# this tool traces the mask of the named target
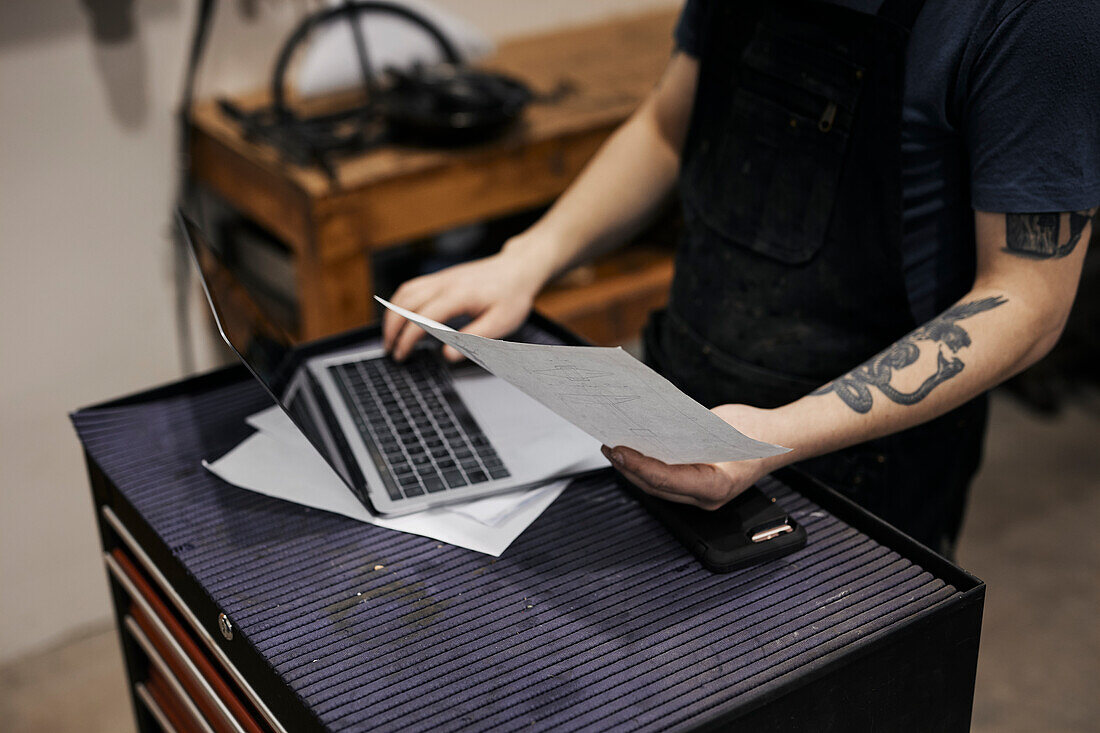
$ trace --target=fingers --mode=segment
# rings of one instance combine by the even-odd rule
[[[711,464],[692,464],[670,465],[644,455],[634,450],[622,446],[611,449],[604,446],[600,449],[622,475],[645,492],[666,500],[693,505],[706,509],[716,509],[724,503],[726,487],[721,480],[721,473]]]
[[[394,294],[391,299],[394,304],[413,311],[417,311],[436,294],[437,288],[433,283],[433,278],[415,278],[402,285]],[[387,309],[383,315],[383,345],[387,352],[393,353],[394,347],[403,331],[412,325],[408,320],[394,312]]]
[[[716,470],[712,464],[668,464],[645,455],[631,448],[621,446],[612,450],[620,455],[621,466],[639,476],[656,489],[667,492],[695,495],[704,490],[710,489],[715,482]]]
[[[451,346],[445,345],[442,350],[442,354],[445,360],[452,363],[458,362],[465,358],[463,354],[455,349]]]
[[[445,301],[441,303],[437,298],[442,285],[437,277],[427,276],[409,281],[400,287],[393,297],[393,303],[409,310],[420,313],[434,320],[443,321],[458,314],[450,311],[454,308]],[[397,362],[405,359],[415,344],[425,333],[422,329],[398,314],[388,310],[384,316],[383,329],[383,346]]]
[[[391,299],[394,304],[438,321],[444,321],[458,315],[468,315],[476,319],[462,331],[482,336],[499,337],[510,332],[523,321],[531,307],[531,297],[524,297],[524,289],[508,284],[517,276],[512,267],[502,265],[498,257],[490,257],[455,266],[431,275],[414,278],[400,287]],[[383,315],[382,333],[384,348],[398,361],[406,358],[416,342],[423,334],[423,330],[395,313],[387,312]],[[462,355],[448,347],[443,353],[450,361],[458,361]]]
[[[420,307],[418,313],[430,319],[442,322],[466,312],[468,308],[465,304],[449,299],[435,299]],[[406,322],[405,326],[397,337],[391,351],[391,356],[397,361],[402,361],[408,356],[416,342],[425,335],[425,331],[411,322]]]
[[[382,315],[382,327],[383,347],[388,352],[392,352],[392,346],[407,320],[392,311],[385,309]]]
[[[507,307],[494,305],[461,330],[461,332],[491,338],[497,338],[507,335],[513,331],[524,316],[520,316],[519,321],[509,311]],[[465,357],[453,347],[447,346],[443,350],[443,355],[448,361],[456,362]]]
[[[700,501],[695,497],[681,494],[662,491],[649,485],[641,478],[627,470],[623,469],[618,469],[620,474],[634,485],[646,493],[661,499],[672,502],[685,504],[702,508]]]
[[[676,470],[667,463],[642,455],[636,450],[620,446],[612,451],[612,462],[616,463],[619,468],[630,472],[656,490],[668,493],[683,493],[674,489],[676,485],[675,476]]]

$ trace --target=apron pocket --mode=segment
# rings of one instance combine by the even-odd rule
[[[862,70],[826,49],[809,47],[783,38],[774,28],[761,23],[742,57],[729,98],[716,95],[697,99],[696,142],[686,150],[681,179],[682,193],[691,213],[724,239],[787,264],[805,264],[822,247],[830,220],[861,82]]]

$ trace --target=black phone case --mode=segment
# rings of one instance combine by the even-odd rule
[[[754,485],[718,510],[708,511],[697,507],[656,498],[639,490],[623,480],[646,509],[652,514],[709,570],[716,573],[727,573],[739,568],[773,559],[795,551],[806,544],[806,530],[792,519],[784,509]],[[751,538],[757,532],[786,523],[792,530],[763,541],[755,542]]]

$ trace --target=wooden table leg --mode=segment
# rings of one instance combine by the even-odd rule
[[[376,316],[373,301],[373,277],[370,252],[356,240],[361,239],[353,217],[345,215],[333,215],[314,223],[314,240],[309,248],[298,256],[297,270],[300,316],[301,320],[299,332],[301,340],[311,340],[367,324]],[[337,256],[321,257],[324,252],[345,253]]]

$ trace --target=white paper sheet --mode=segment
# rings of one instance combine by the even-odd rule
[[[381,304],[408,319],[498,377],[510,383],[607,446],[626,446],[667,463],[705,463],[759,458],[785,453],[789,449],[749,438],[676,388],[673,384],[619,348],[561,346],[512,343],[458,332],[444,325],[375,297]]]
[[[427,537],[498,557],[557,497],[569,482],[565,480],[534,489],[498,495],[462,504],[436,508],[410,515],[390,518],[372,515],[313,448],[277,406],[248,417],[247,422],[259,430],[221,458],[203,465],[230,484],[269,496],[336,513],[367,523]]]

